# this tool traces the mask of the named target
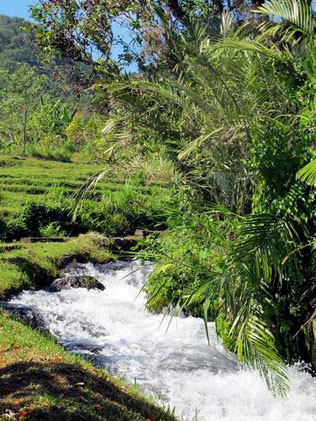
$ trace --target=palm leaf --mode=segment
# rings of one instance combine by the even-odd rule
[[[280,268],[288,255],[295,249],[298,238],[297,234],[293,225],[288,219],[279,218],[274,215],[266,214],[256,214],[245,217],[236,243],[233,247],[233,261],[236,262],[246,261],[250,264],[249,268],[260,283],[261,278],[268,281],[273,268]]]
[[[223,128],[218,128],[207,134],[200,136],[196,139],[189,143],[190,144],[183,149],[183,150],[179,152],[178,157],[179,160],[182,160],[188,157],[195,149],[200,147],[204,142],[212,138],[215,134],[219,133],[222,129]]]
[[[308,164],[298,171],[297,176],[297,178],[301,180],[314,187],[316,186],[316,160],[313,160]]]
[[[284,28],[287,41],[293,38],[298,33],[313,36],[314,34],[315,23],[311,5],[307,0],[272,0],[257,9],[254,12],[274,18],[269,21],[274,28],[282,29],[284,23],[288,24],[292,24],[290,27]],[[281,20],[281,24],[275,24],[275,22]]]
[[[275,349],[275,344],[274,337],[268,329],[266,325],[262,320],[262,316],[259,311],[251,312],[246,311],[245,317],[233,325],[231,333],[237,332],[237,353],[239,361],[251,366],[258,371],[267,384],[270,390],[276,395],[285,396],[290,388],[288,374],[286,365]],[[250,300],[250,310],[252,310],[251,306],[252,302]]]
[[[225,11],[222,13],[221,32],[221,33],[224,38],[228,36],[232,31],[235,24],[235,23],[231,14],[229,11]]]
[[[273,48],[265,46],[262,42],[256,40],[250,41],[243,39],[239,39],[231,38],[227,37],[219,43],[211,45],[208,43],[204,43],[201,48],[203,52],[207,52],[210,53],[220,49],[230,49],[238,51],[247,51],[282,61],[286,60],[285,55],[280,52],[277,48]]]

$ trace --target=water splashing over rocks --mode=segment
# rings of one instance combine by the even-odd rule
[[[274,399],[267,390],[265,384],[254,371],[243,371],[238,368],[235,357],[225,351],[216,336],[213,322],[209,324],[211,347],[207,343],[203,320],[196,318],[175,317],[167,331],[168,316],[162,322],[162,316],[150,314],[145,308],[146,300],[145,294],[140,291],[152,268],[150,264],[142,266],[140,261],[119,261],[103,265],[81,264],[68,266],[68,276],[86,276],[95,278],[106,288],[102,291],[98,289],[72,288],[54,292],[43,290],[35,292],[27,291],[12,299],[8,304],[15,312],[19,306],[36,314],[44,328],[48,329],[66,349],[90,359],[97,365],[104,366],[113,374],[125,376],[132,383],[136,382],[147,392],[159,397],[166,404],[176,408],[176,414],[186,420],[226,421],[316,421],[316,379],[294,367],[290,368],[291,391],[288,397],[282,400]]]

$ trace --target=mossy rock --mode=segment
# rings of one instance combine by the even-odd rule
[[[48,287],[48,291],[53,292],[58,292],[67,289],[75,288],[98,289],[103,291],[105,289],[104,285],[95,278],[91,276],[81,275],[69,275],[62,278],[57,279]]]

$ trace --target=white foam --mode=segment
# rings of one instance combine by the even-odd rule
[[[139,261],[125,263],[120,262],[96,267],[91,264],[81,265],[78,271],[95,277],[106,286],[105,291],[80,289],[65,290],[57,293],[50,293],[46,291],[26,292],[11,300],[11,304],[21,304],[34,307],[43,315],[46,326],[51,332],[66,348],[83,355],[89,354],[97,363],[106,366],[111,373],[126,376],[129,381],[136,382],[146,391],[160,397],[165,404],[176,408],[176,414],[186,420],[227,421],[316,421],[316,380],[296,367],[290,368],[291,391],[286,399],[274,399],[268,391],[264,383],[255,372],[238,370],[235,358],[224,350],[216,336],[213,323],[209,323],[211,346],[207,345],[204,324],[201,319],[191,317],[185,318],[175,317],[166,333],[169,317],[162,320],[162,316],[150,314],[145,308],[146,296],[140,290],[150,271],[149,265],[142,268]]]

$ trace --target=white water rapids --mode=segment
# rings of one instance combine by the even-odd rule
[[[159,397],[164,404],[175,408],[178,418],[186,420],[223,421],[316,421],[316,379],[294,367],[290,368],[291,391],[286,399],[274,399],[268,391],[264,383],[255,372],[239,370],[233,356],[225,352],[215,333],[213,323],[209,323],[211,346],[207,345],[204,324],[201,319],[190,317],[186,318],[174,317],[166,333],[170,318],[151,314],[145,308],[146,298],[144,293],[140,291],[151,269],[150,265],[141,266],[139,261],[132,262],[118,262],[95,266],[91,264],[77,265],[77,273],[94,276],[107,288],[103,291],[79,288],[54,292],[41,291],[33,292],[27,291],[12,299],[9,303],[33,307],[42,315],[46,327],[66,349],[92,358],[95,363],[104,366],[113,374],[125,376],[132,383],[137,382],[142,389]]]

